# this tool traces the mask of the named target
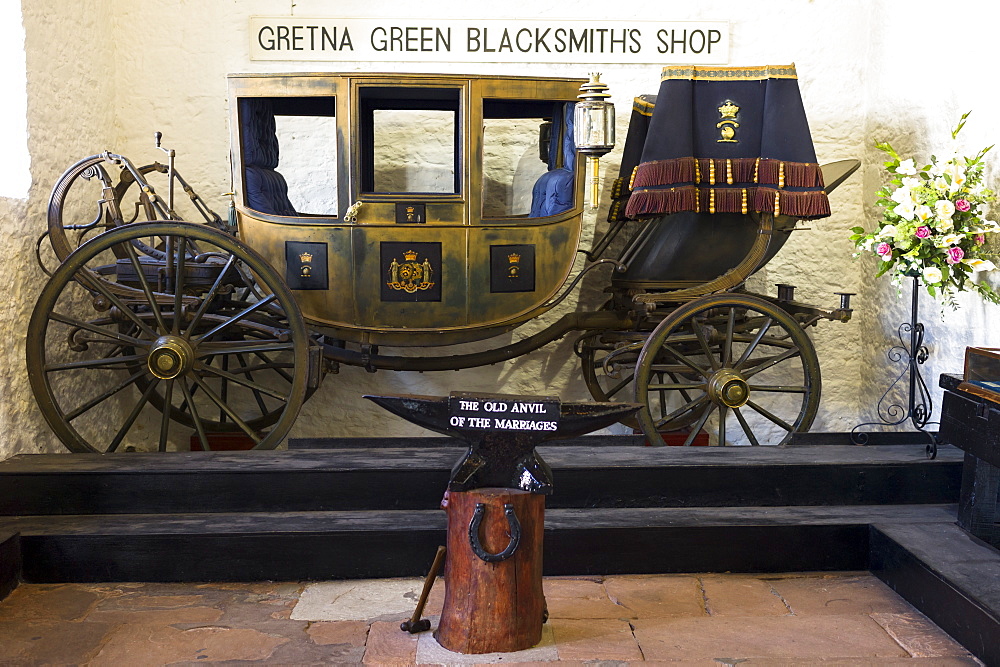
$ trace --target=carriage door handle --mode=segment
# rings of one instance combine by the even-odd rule
[[[487,552],[482,545],[479,538],[479,529],[487,508],[484,503],[477,503],[474,512],[469,528],[469,535],[470,545],[475,555],[485,562],[492,563],[504,561],[512,556],[518,548],[521,536],[521,525],[517,518],[513,504],[508,503],[504,504],[504,510],[510,530],[510,542],[501,552],[494,554]]]

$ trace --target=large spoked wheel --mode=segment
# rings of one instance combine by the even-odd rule
[[[648,337],[649,332],[633,332],[605,331],[585,334],[577,344],[585,383],[592,397],[598,402],[632,402],[635,394],[634,378],[638,357]],[[647,407],[651,414],[660,418],[666,415],[671,408],[666,396],[661,391],[648,396]],[[689,426],[700,418],[703,410],[693,410],[671,420],[661,431],[677,431]],[[683,374],[678,372],[657,373],[661,381],[665,378],[678,383]],[[642,428],[637,416],[621,420],[623,424],[634,429]]]
[[[46,420],[67,448],[75,452],[187,449],[192,434],[209,450],[208,432],[233,431],[247,435],[257,449],[273,449],[287,434],[303,403],[309,383],[309,336],[299,309],[280,276],[257,252],[228,235],[203,225],[172,221],[130,224],[101,234],[70,254],[43,289],[30,319],[27,344],[27,366],[32,390]],[[154,238],[163,247],[166,260],[140,255],[135,247]]]
[[[660,432],[676,429],[678,424],[693,425],[685,444],[689,446],[700,431],[707,430],[713,445],[785,444],[793,433],[808,430],[817,412],[821,389],[819,363],[812,343],[798,322],[780,307],[758,297],[728,293],[703,297],[675,309],[655,328],[639,355],[635,371],[635,401],[648,406],[637,414],[643,430],[651,444],[664,444]]]

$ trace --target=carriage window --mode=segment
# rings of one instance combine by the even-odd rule
[[[488,118],[484,120],[483,153],[483,217],[509,217],[530,215],[533,186],[547,170],[547,163],[541,159],[539,147],[541,128],[548,127],[546,119]]]
[[[572,141],[572,120],[573,104],[549,101],[488,99],[483,102],[483,218],[533,218],[559,214],[574,208],[576,195],[575,147]]]
[[[239,116],[245,183],[245,206],[264,213],[289,216],[306,215],[336,216],[338,212],[337,173],[338,160],[334,97],[275,97],[271,98],[240,98]]]
[[[359,91],[361,154],[361,179],[363,192],[387,193],[454,194],[460,192],[460,153],[461,129],[459,121],[460,88],[361,87]]]
[[[279,167],[288,185],[288,198],[295,209],[301,214],[336,215],[338,211],[338,200],[336,170],[337,165],[336,124],[331,118],[310,116],[278,116],[276,120],[276,133],[280,149]]]
[[[374,176],[374,192],[451,193],[456,192],[455,181],[455,114],[447,111],[429,110],[374,110],[373,118],[374,130],[373,160]]]

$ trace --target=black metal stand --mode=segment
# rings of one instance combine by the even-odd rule
[[[937,453],[938,437],[925,429],[933,409],[931,396],[918,367],[928,359],[928,349],[923,345],[924,325],[918,321],[919,278],[913,276],[910,321],[900,324],[897,334],[901,344],[889,348],[887,355],[893,363],[904,362],[905,366],[877,403],[878,422],[861,423],[852,429],[851,439],[854,444],[868,444],[868,433],[858,430],[868,426],[897,426],[909,420],[915,429],[931,440],[926,449],[927,458],[934,459]],[[908,395],[906,408],[888,396],[903,379],[908,375]],[[909,338],[908,345],[906,339],[907,333]]]

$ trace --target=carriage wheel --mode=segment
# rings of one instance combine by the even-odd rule
[[[187,449],[192,431],[208,450],[208,431],[230,430],[247,435],[256,449],[273,449],[287,434],[305,398],[309,365],[309,334],[290,290],[261,256],[240,241],[206,226],[174,221],[132,224],[109,231],[82,245],[65,260],[44,288],[30,318],[27,345],[27,364],[31,388],[47,422],[67,448],[75,452],[111,452],[126,449]],[[135,253],[135,240],[160,237],[171,250],[171,261],[158,261]],[[241,298],[251,280],[268,295],[261,299]]]
[[[135,222],[168,219],[166,204],[160,197],[168,191],[169,184],[166,180],[167,166],[159,163],[149,164],[136,169],[155,191],[137,187],[134,175],[127,169],[121,168],[104,155],[100,154],[87,157],[68,168],[54,186],[48,205],[48,233],[52,247],[59,261],[64,261],[70,253],[88,240],[107,230]],[[162,241],[157,239],[137,239],[132,243],[141,254],[160,258],[164,258]],[[199,213],[196,206],[190,206],[183,210],[178,209],[173,219],[177,219]],[[178,201],[183,202],[190,198],[177,181]],[[222,221],[212,220],[219,226]],[[119,257],[125,257],[124,253],[118,252]]]
[[[578,343],[579,354],[585,383],[593,398],[600,402],[631,402],[635,394],[634,381],[637,359],[649,333],[604,331],[586,334]],[[671,409],[667,397],[661,393],[655,393],[649,397],[648,408],[652,414],[663,418]],[[672,420],[668,426],[660,431],[678,430],[688,426],[701,417],[701,411],[694,410]],[[638,417],[628,417],[620,422],[634,429],[642,429]],[[660,373],[659,381],[667,379],[677,382],[681,374],[673,373]]]
[[[47,217],[49,239],[56,256],[60,262],[65,260],[71,252],[88,240],[111,228],[125,224],[123,214],[107,204],[109,198],[114,204],[114,174],[108,170],[114,166],[102,153],[84,158],[67,169],[57,181],[49,198]]]
[[[718,294],[697,299],[674,310],[656,327],[638,357],[635,374],[635,401],[649,406],[637,414],[643,430],[651,444],[664,444],[659,432],[672,429],[683,420],[694,424],[684,445],[690,445],[701,430],[707,430],[715,444],[785,444],[793,432],[807,431],[816,415],[820,394],[820,373],[818,360],[811,341],[796,320],[778,306],[757,297],[738,294]],[[655,418],[650,407],[669,399],[670,411]]]

